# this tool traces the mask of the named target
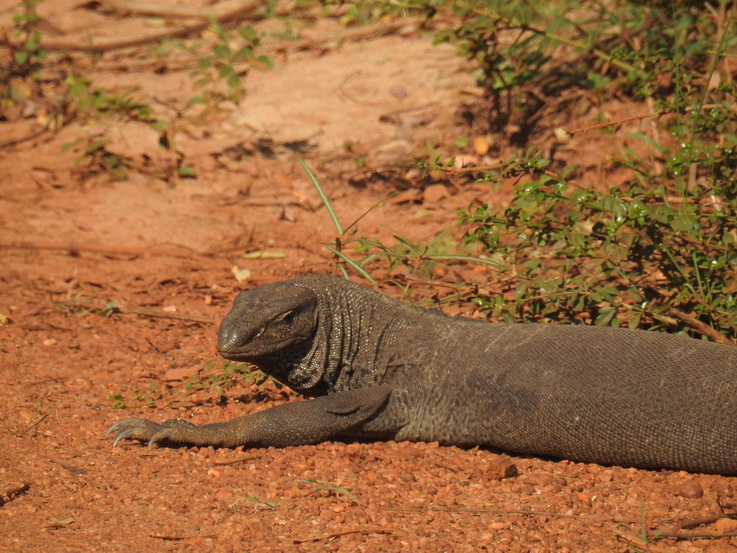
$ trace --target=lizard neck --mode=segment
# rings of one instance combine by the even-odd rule
[[[406,307],[384,295],[350,282],[342,282],[340,286],[336,286],[335,279],[316,276],[303,279],[299,284],[309,288],[318,295],[318,321],[311,349],[293,368],[296,379],[290,380],[289,385],[308,395],[318,395],[380,384],[386,375],[389,364],[382,360],[382,352],[394,351],[393,345],[399,333],[403,314],[395,312]]]

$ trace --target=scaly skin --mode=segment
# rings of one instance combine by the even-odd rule
[[[315,399],[276,407],[228,422],[199,426],[176,420],[159,424],[141,419],[126,419],[111,428],[116,444],[124,438],[215,446],[281,446],[310,444],[333,438],[389,439],[438,442],[466,446],[476,445],[587,462],[737,475],[737,348],[659,333],[586,326],[488,323],[464,318],[451,318],[407,305],[379,293],[335,277],[316,275],[261,286],[239,294],[218,333],[218,350],[227,359],[251,362],[289,387]]]

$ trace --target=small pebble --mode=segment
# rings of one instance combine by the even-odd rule
[[[733,533],[737,532],[737,520],[725,517],[718,520],[714,523],[713,528],[719,533]]]
[[[676,486],[675,491],[675,495],[690,499],[697,499],[703,497],[703,488],[700,483],[695,480],[687,480]]]

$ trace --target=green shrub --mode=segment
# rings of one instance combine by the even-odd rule
[[[543,175],[533,182],[518,185],[511,205],[499,214],[486,205],[467,210],[460,215],[467,242],[480,245],[485,256],[503,266],[498,278],[507,293],[493,297],[477,297],[473,300],[490,316],[508,320],[552,320],[570,322],[591,318],[596,324],[618,326],[625,323],[633,328],[640,326],[683,325],[678,315],[683,312],[724,333],[735,334],[737,327],[737,201],[733,191],[722,193],[714,188],[674,189],[658,186],[644,188],[637,182],[602,193],[566,184],[565,178]]]

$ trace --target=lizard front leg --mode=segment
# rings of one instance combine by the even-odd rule
[[[147,441],[150,448],[154,443],[164,440],[171,442],[202,446],[217,446],[232,447],[240,445],[259,447],[280,447],[313,444],[330,439],[368,420],[385,405],[391,390],[389,386],[376,386],[331,394],[314,399],[276,406],[257,413],[225,422],[196,426],[186,421],[175,419],[168,420],[160,424],[140,418],[131,418],[120,421],[111,427],[105,435],[115,434],[114,447],[123,439],[132,438]]]

